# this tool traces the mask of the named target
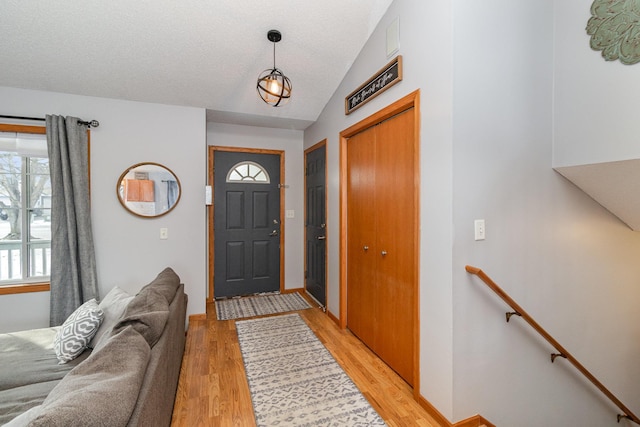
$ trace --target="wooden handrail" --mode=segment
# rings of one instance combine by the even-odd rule
[[[465,268],[468,273],[473,274],[477,276],[504,301],[516,312],[514,313],[507,313],[507,322],[511,314],[516,314],[520,316],[537,332],[559,352],[559,354],[551,354],[552,363],[556,357],[560,356],[566,359],[621,410],[624,414],[617,414],[618,422],[623,418],[628,419],[640,425],[640,419],[635,415],[573,356],[562,346],[544,329],[519,305],[486,274],[481,269],[467,265]]]

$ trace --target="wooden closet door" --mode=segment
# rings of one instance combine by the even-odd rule
[[[414,117],[413,110],[408,110],[380,123],[376,128],[376,171],[375,175],[376,189],[375,197],[377,249],[378,264],[376,269],[377,297],[377,317],[378,327],[374,347],[377,354],[411,385],[413,385],[414,357],[414,313],[416,273],[417,269],[413,234],[416,229],[416,183],[414,135]]]
[[[369,347],[374,346],[377,327],[377,301],[376,266],[378,259],[375,238],[375,185],[375,160],[376,156],[375,139],[375,128],[369,128],[349,139],[347,147],[348,164],[347,173],[347,198],[348,202],[347,233],[347,327]]]

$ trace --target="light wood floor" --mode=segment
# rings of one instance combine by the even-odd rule
[[[209,304],[207,320],[191,320],[172,419],[172,426],[178,427],[209,426],[255,426],[252,406],[235,327],[235,321],[216,321],[214,304]],[[390,427],[420,426],[427,427],[440,427],[430,415],[413,399],[412,390],[403,380],[348,331],[339,329],[333,321],[310,301],[315,308],[297,311],[351,378],[376,410]]]

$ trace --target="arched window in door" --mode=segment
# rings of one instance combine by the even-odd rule
[[[270,184],[270,178],[268,172],[260,164],[250,161],[243,161],[231,167],[226,177],[226,183],[243,182],[250,182],[262,184]]]

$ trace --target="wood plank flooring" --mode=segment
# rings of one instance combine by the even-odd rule
[[[251,400],[235,328],[235,321],[216,321],[215,304],[209,304],[207,318],[190,322],[172,421],[173,427],[214,426],[255,426]],[[309,301],[315,308],[297,311],[351,378],[376,410],[390,427],[420,426],[425,427],[441,427],[413,398],[412,390],[401,378],[369,350],[366,346],[347,330],[340,330],[314,302]]]

